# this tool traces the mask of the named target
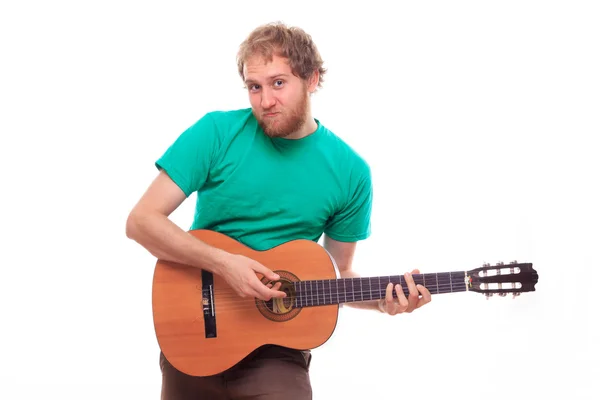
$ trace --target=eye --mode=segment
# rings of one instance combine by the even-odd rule
[[[282,80],[276,80],[275,82],[275,86],[277,87],[281,87],[284,83],[284,81]]]
[[[248,86],[248,89],[251,91],[255,91],[259,90],[260,86],[256,84],[252,84]]]

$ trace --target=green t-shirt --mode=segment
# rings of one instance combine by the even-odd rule
[[[197,191],[195,213],[191,229],[207,229],[220,232],[256,250],[266,250],[294,239],[306,239],[318,241],[323,233],[336,240],[348,242],[368,238],[371,226],[372,184],[369,166],[352,148],[316,120],[318,127],[314,133],[301,139],[270,138],[264,134],[250,108],[238,110],[209,112],[182,133],[156,162],[156,167],[165,171],[187,196]]]

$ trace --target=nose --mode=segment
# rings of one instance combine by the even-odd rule
[[[275,98],[272,93],[269,89],[263,89],[262,93],[261,94],[261,107],[264,109],[268,109],[272,108],[275,104]]]

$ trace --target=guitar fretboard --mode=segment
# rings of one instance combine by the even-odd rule
[[[391,276],[348,278],[321,280],[310,280],[295,282],[294,286],[296,294],[293,307],[306,307],[376,300],[385,298],[387,286],[390,282],[394,284],[393,294],[396,298],[395,285],[399,283],[408,298],[409,291],[403,275]],[[415,283],[425,286],[432,294],[440,294],[466,291],[465,271],[454,271],[456,272],[419,274],[412,274]]]

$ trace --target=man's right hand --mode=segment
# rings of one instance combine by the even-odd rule
[[[260,263],[248,257],[242,255],[232,254],[227,258],[225,266],[221,271],[221,275],[239,296],[244,298],[249,296],[267,301],[273,298],[282,298],[287,296],[284,292],[277,290],[282,286],[279,282],[274,285],[270,283],[266,285],[257,277],[256,273],[261,274],[271,281],[276,281],[281,278],[272,271]]]

